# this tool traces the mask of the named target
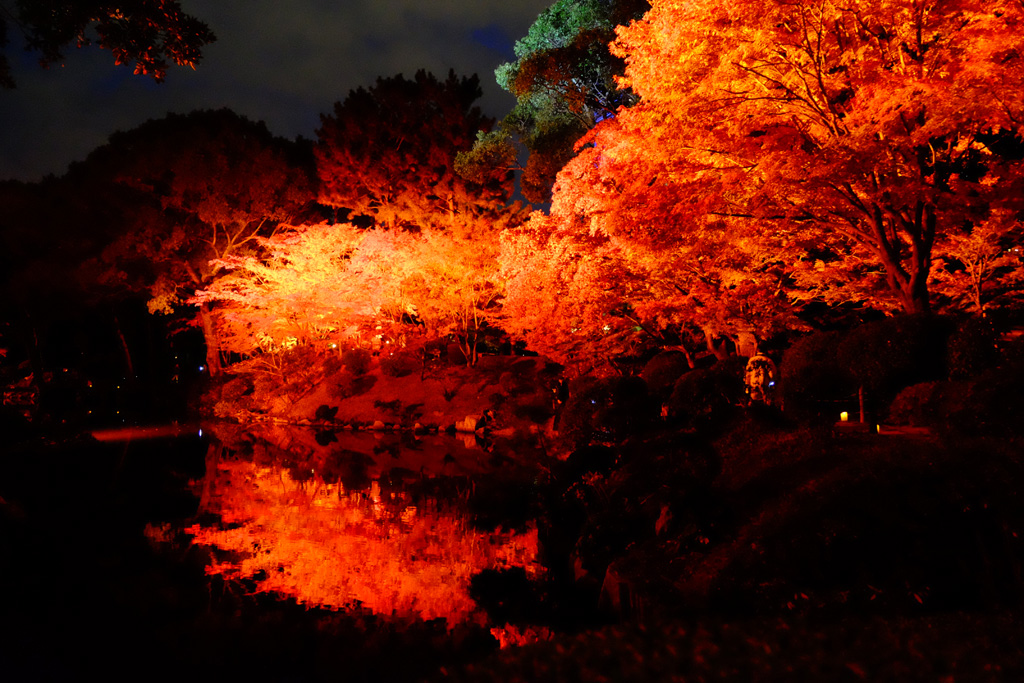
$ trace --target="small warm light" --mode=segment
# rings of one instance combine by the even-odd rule
[[[881,433],[881,430],[880,425],[876,425],[876,433]]]
[[[844,411],[840,413],[840,421],[845,422],[847,422],[849,418],[849,415],[847,411]]]

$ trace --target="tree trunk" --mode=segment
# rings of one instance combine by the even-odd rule
[[[729,340],[725,336],[717,337],[712,330],[704,329],[705,338],[707,349],[715,356],[717,360],[727,360],[731,355],[729,349]]]
[[[663,348],[666,351],[678,350],[683,354],[688,366],[691,370],[696,368],[696,363],[688,349],[684,344],[680,343],[675,345],[668,345]]]
[[[907,314],[930,313],[927,281],[930,271],[931,257],[937,221],[933,207],[918,201],[911,218],[906,218],[898,212],[894,212],[893,227],[890,235],[881,207],[875,204],[873,213],[874,235],[876,242],[873,246],[881,261],[885,271],[887,284]],[[896,233],[901,227],[909,240],[909,255],[905,252]]]
[[[133,383],[135,377],[134,368],[131,354],[118,319],[114,314],[113,320],[118,338],[120,342],[126,366],[127,375],[126,380]]]
[[[206,365],[211,377],[220,375],[222,370],[221,363],[219,341],[217,337],[213,322],[212,314],[207,303],[201,304],[199,313],[206,347]]]

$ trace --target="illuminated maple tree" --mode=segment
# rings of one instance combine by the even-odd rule
[[[303,161],[300,145],[272,136],[263,124],[250,121],[227,110],[199,112],[149,122],[132,131],[113,135],[109,144],[93,153],[86,162],[96,173],[109,175],[110,181],[137,192],[157,203],[163,213],[161,219],[145,223],[131,222],[103,257],[110,266],[108,280],[124,280],[125,273],[142,270],[146,275],[139,279],[149,294],[149,311],[168,314],[179,308],[194,292],[210,284],[228,256],[244,254],[258,245],[258,237],[272,235],[280,222],[300,217],[313,199],[311,164]],[[205,301],[198,306],[197,320],[203,331],[207,349],[207,366],[214,375],[220,370],[220,343],[209,307]]]
[[[804,250],[790,253],[818,266],[797,270],[797,282],[812,296],[831,302],[867,300],[872,306],[918,312],[929,310],[928,279],[933,255],[945,249],[950,235],[1002,212],[1020,210],[1022,169],[1017,127],[1024,111],[1022,6],[1014,2],[885,0],[880,2],[676,2],[656,1],[644,19],[622,29],[613,50],[627,59],[626,84],[642,97],[638,108],[620,112],[618,124],[638,143],[643,133],[647,141],[630,174],[637,181],[677,187],[678,214],[719,215],[741,234],[759,233]],[[623,196],[620,207],[636,199]]]
[[[374,88],[354,90],[323,122],[316,151],[321,200],[353,222],[293,227],[285,234],[257,241],[263,252],[216,259],[212,265],[230,271],[200,290],[192,301],[204,305],[217,302],[219,323],[234,350],[244,353],[274,352],[288,345],[324,342],[335,344],[365,336],[369,329],[398,336],[415,328],[435,337],[455,335],[471,365],[476,360],[479,332],[501,296],[497,259],[499,231],[519,220],[519,208],[506,203],[511,192],[511,174],[491,169],[479,182],[468,182],[453,172],[455,153],[470,146],[478,127],[488,122],[471,103],[481,94],[476,79],[450,76],[443,82],[421,70],[412,81],[399,77],[379,80]]]
[[[1000,210],[985,219],[947,236],[940,256],[932,264],[931,288],[940,298],[948,300],[955,307],[985,316],[987,311],[997,308],[1020,306],[1023,294],[1021,286],[1024,282],[1024,263],[1020,245],[1024,226],[1017,217]]]
[[[401,287],[408,302],[435,337],[454,335],[469,366],[474,365],[478,359],[482,328],[497,318],[504,293],[504,279],[500,277],[498,260],[501,234],[521,222],[523,215],[518,206],[512,205],[497,215],[467,220],[452,215],[448,224],[423,231],[412,244],[413,248],[407,260],[408,270]]]
[[[491,318],[503,290],[498,274],[498,235],[506,225],[517,220],[520,212],[510,206],[501,216],[483,219],[457,214],[436,215],[429,226],[418,231],[357,228],[350,224],[296,226],[259,241],[261,253],[227,257],[215,263],[226,270],[192,299],[201,305],[216,302],[218,326],[223,340],[230,350],[245,354],[276,352],[291,345],[356,343],[378,328],[412,328],[419,324],[430,337],[456,336],[470,365],[476,362],[480,328]]]
[[[286,229],[269,238],[259,238],[260,254],[230,255],[217,262],[225,270],[207,287],[198,291],[192,301],[200,305],[217,301],[216,317],[222,344],[230,351],[248,355],[258,351],[275,352],[294,344],[313,344],[323,341],[338,342],[351,330],[374,321],[382,302],[384,287],[380,273],[385,264],[369,264],[359,250],[370,233],[347,224],[331,225],[320,224]]]
[[[1012,3],[886,1],[866,3],[802,2],[679,2],[656,0],[644,18],[620,29],[612,50],[627,61],[623,84],[642,98],[635,107],[621,109],[579,142],[580,152],[558,175],[550,216],[532,219],[503,260],[511,280],[506,311],[533,344],[579,345],[583,357],[623,330],[657,336],[658,328],[696,326],[711,347],[722,334],[746,345],[781,328],[797,325],[794,306],[806,301],[849,302],[914,313],[930,310],[928,279],[935,256],[947,254],[969,273],[980,254],[965,254],[964,234],[1006,248],[1021,209],[1022,151],[1016,125],[1024,113],[1022,7]],[[979,288],[964,279],[962,294]]]
[[[399,76],[378,79],[374,87],[352,90],[343,102],[336,103],[332,114],[322,116],[315,150],[322,203],[346,212],[350,219],[360,216],[383,228],[418,228],[447,213],[469,213],[478,215],[504,205],[512,191],[512,174],[504,169],[493,169],[469,182],[454,172],[455,154],[471,147],[479,130],[489,128],[491,123],[473,103],[482,95],[477,77],[459,78],[452,71],[444,82],[422,70],[411,80]]]
[[[569,190],[588,190],[599,186],[569,178],[569,173],[596,169],[589,149],[567,166],[556,189],[550,217],[536,212],[528,223],[504,237],[501,259],[507,289],[502,326],[528,340],[531,347],[563,363],[585,368],[607,366],[615,357],[639,352],[644,346],[679,347],[689,355],[691,344],[701,341],[718,356],[729,352],[723,341],[751,346],[782,329],[801,326],[789,302],[780,292],[783,277],[778,266],[779,253],[740,241],[719,221],[705,221],[686,230],[668,231],[657,241],[639,238],[633,228],[624,233],[589,222],[579,212],[579,203],[602,199],[587,192],[580,194]],[[650,193],[649,208],[672,198],[656,190]]]

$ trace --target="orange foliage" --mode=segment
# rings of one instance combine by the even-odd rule
[[[1021,260],[1004,259],[993,267],[992,256],[1021,225],[1016,219],[1024,205],[1024,176],[1019,129],[1024,113],[1024,12],[1019,2],[884,0],[864,2],[786,0],[655,0],[644,18],[620,29],[613,51],[628,62],[622,84],[641,96],[640,103],[603,122],[579,143],[580,153],[559,173],[549,216],[536,214],[524,228],[506,237],[502,265],[508,280],[507,326],[562,362],[592,362],[646,338],[663,344],[693,327],[710,342],[717,336],[761,338],[798,323],[793,314],[806,301],[865,304],[883,310],[928,311],[928,279],[935,256],[956,262],[944,282],[946,299],[981,306],[977,290],[985,276],[957,277],[955,273],[1020,271]]]
[[[324,224],[296,227],[259,241],[263,254],[223,258],[215,263],[224,269],[223,275],[193,298],[192,303],[218,303],[215,312],[225,347],[242,355],[276,351],[298,344],[350,344],[379,326],[411,325],[409,313],[434,337],[453,333],[462,344],[466,357],[474,362],[478,329],[492,316],[503,291],[498,275],[498,233],[520,219],[517,206],[482,217],[465,211],[425,216],[416,232],[399,229],[361,229],[349,224]]]
[[[446,619],[449,626],[469,621],[483,622],[483,616],[467,593],[471,576],[487,568],[523,567],[531,574],[536,573],[537,530],[519,534],[508,532],[483,533],[472,528],[464,517],[434,501],[412,505],[402,493],[383,493],[375,480],[369,492],[347,492],[341,483],[329,484],[315,478],[299,483],[282,468],[259,466],[249,461],[222,461],[208,477],[203,510],[220,515],[221,527],[192,526],[189,530],[195,542],[238,554],[238,559],[213,563],[207,571],[232,579],[256,577],[258,589],[293,598],[307,605],[337,609],[357,607],[401,619]]]
[[[404,256],[414,239],[412,234],[387,231],[366,231],[347,224],[320,224],[289,229],[267,239],[259,239],[262,254],[223,258],[216,263],[225,269],[218,279],[194,296],[193,303],[217,302],[216,315],[226,348],[239,353],[274,352],[293,345],[322,342],[335,343],[343,341],[384,318],[401,316],[401,282],[408,265]]]
[[[1015,148],[1024,109],[1024,8],[1013,0],[875,1],[733,0],[729,2],[656,0],[643,20],[621,30],[614,50],[627,59],[626,83],[643,98],[640,107],[620,114],[620,124],[644,145],[633,181],[678,185],[674,217],[722,215],[739,235],[778,237],[791,244],[788,258],[806,264],[793,273],[805,297],[818,297],[828,302],[865,301],[876,307],[918,312],[929,309],[927,281],[933,254],[947,249],[946,237],[1005,208],[1020,210],[1024,169]],[[620,206],[633,200],[632,185]]]
[[[504,649],[508,647],[519,647],[549,640],[554,636],[549,628],[543,627],[525,627],[521,629],[510,623],[502,627],[492,627],[490,632],[499,643],[500,648]]]

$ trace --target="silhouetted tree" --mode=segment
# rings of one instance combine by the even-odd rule
[[[117,64],[133,64],[135,73],[147,75],[159,82],[164,79],[169,63],[193,67],[201,59],[203,47],[217,39],[207,25],[182,11],[179,0],[15,0],[11,2],[0,2],[0,49],[8,45],[10,30],[15,29],[23,35],[25,48],[40,54],[40,63],[44,68],[63,61],[66,49],[72,45],[81,47],[94,43],[111,51]],[[0,54],[0,85],[11,89],[15,86],[7,57]]]

